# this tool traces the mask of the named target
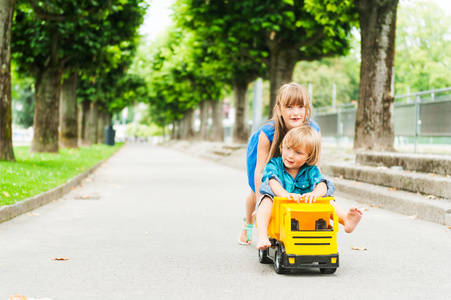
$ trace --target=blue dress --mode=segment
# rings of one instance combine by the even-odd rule
[[[257,160],[257,153],[258,145],[260,134],[263,131],[272,145],[274,134],[275,129],[273,120],[270,120],[257,130],[250,138],[248,144],[246,157],[247,171],[248,181],[249,185],[255,194],[255,182],[254,178]],[[309,119],[308,121],[311,127],[320,132],[320,128],[314,121]]]

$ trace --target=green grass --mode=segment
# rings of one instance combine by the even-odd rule
[[[14,151],[16,159],[16,163],[10,162],[0,161],[0,206],[13,204],[17,202],[49,190],[62,184],[71,178],[87,170],[101,161],[109,157],[119,149],[123,144],[121,143],[114,146],[98,145],[94,145],[90,147],[81,147],[78,149],[70,149],[60,148],[59,154],[43,153],[29,153],[29,146],[14,147]]]

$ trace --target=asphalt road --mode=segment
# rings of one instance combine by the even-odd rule
[[[354,233],[346,235],[341,226],[338,238],[340,266],[335,274],[323,275],[317,270],[309,270],[287,275],[276,275],[272,265],[259,264],[255,246],[242,246],[237,243],[237,236],[244,210],[244,199],[248,191],[245,172],[173,150],[144,144],[128,144],[101,167],[80,187],[58,200],[27,214],[0,224],[0,300],[5,300],[16,294],[33,299],[72,300],[109,299],[266,299],[273,297],[288,299],[427,299],[449,299],[451,292],[451,231],[447,227],[372,207],[364,213],[363,219]],[[344,209],[354,205],[366,207],[336,195],[337,200]],[[368,248],[364,251],[352,250],[352,246]]]

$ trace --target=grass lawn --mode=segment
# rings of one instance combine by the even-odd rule
[[[0,206],[13,204],[17,202],[49,190],[62,184],[71,178],[87,170],[101,161],[109,157],[117,151],[124,143],[119,143],[114,146],[100,145],[94,145],[90,147],[81,147],[78,149],[71,149],[59,148],[59,154],[41,153],[29,153],[29,146],[14,147],[14,152],[16,159],[16,163],[0,161]]]

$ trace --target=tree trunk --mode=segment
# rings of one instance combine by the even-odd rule
[[[200,122],[199,139],[204,141],[208,140],[209,132],[209,126],[208,122],[209,116],[209,109],[210,105],[209,105],[211,101],[207,100],[204,100],[200,102]]]
[[[176,122],[175,119],[172,123],[171,139],[171,140],[175,140],[176,138]]]
[[[217,101],[211,100],[212,112],[212,126],[210,138],[212,142],[213,141],[221,142],[224,140],[224,136],[223,119],[224,118],[223,111],[223,101]]]
[[[0,53],[0,66],[2,66],[0,74],[0,160],[15,161],[12,143],[12,120],[11,81],[11,74],[10,70],[11,60],[11,43],[12,21],[15,3],[15,0],[6,0],[4,1],[0,1],[0,40],[1,44]]]
[[[299,51],[296,47],[287,45],[270,45],[270,96],[269,111],[268,118],[272,118],[273,110],[276,103],[276,98],[278,90],[283,84],[289,83],[292,81],[293,73],[294,68],[297,61],[297,55]]]
[[[234,142],[239,143],[247,143],[249,136],[249,130],[247,114],[248,114],[248,107],[247,96],[248,82],[247,81],[243,82],[235,82],[234,84],[235,118],[234,130],[233,137]]]
[[[61,82],[62,70],[60,66],[55,67],[49,67],[38,71],[36,82],[35,100],[34,129],[34,134],[30,152],[58,152],[58,141],[59,111],[59,107],[61,88]]]
[[[81,142],[80,144],[84,146],[90,146],[91,144],[89,140],[87,135],[88,131],[88,122],[90,107],[90,103],[92,103],[88,100],[83,100],[81,104],[81,115],[80,128],[81,126],[80,133]]]
[[[105,132],[106,112],[102,111],[98,111],[97,130],[97,138],[96,142],[97,144],[101,144],[104,143],[105,139]]]
[[[395,41],[396,19],[398,0],[388,0],[379,5],[381,1],[373,0],[355,0],[355,4],[359,14],[361,33],[361,54],[360,85],[355,129],[354,150],[393,151],[394,133],[393,113],[394,109],[394,96],[390,95],[394,61]]]
[[[86,138],[88,141],[89,145],[95,144],[97,141],[97,133],[98,107],[98,103],[94,101],[90,103],[90,106],[87,121],[86,134]]]
[[[72,72],[69,76],[63,83],[61,93],[61,99],[60,103],[61,107],[60,112],[60,133],[59,146],[67,148],[78,148],[78,107],[76,91],[77,83],[77,79],[78,75],[77,72]]]
[[[183,140],[191,140],[195,137],[193,126],[194,110],[191,108],[186,111],[180,123],[180,132],[181,130],[180,138]]]
[[[181,138],[181,120],[174,120],[173,122],[172,135],[172,139],[175,140],[180,140]]]

